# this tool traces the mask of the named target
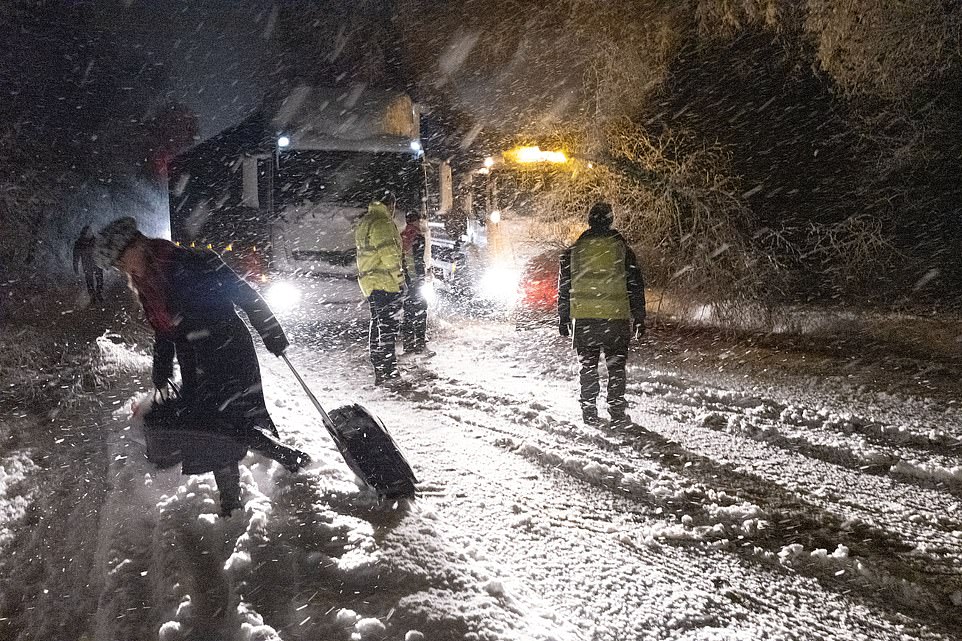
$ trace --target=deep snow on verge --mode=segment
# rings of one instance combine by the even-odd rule
[[[216,491],[211,474],[186,478],[174,470],[156,470],[144,460],[142,440],[130,418],[131,406],[142,398],[121,391],[118,400],[101,399],[101,419],[70,426],[65,412],[4,427],[28,432],[17,440],[26,446],[4,454],[0,491],[0,546],[5,576],[0,623],[3,638],[182,639],[529,639],[574,639],[578,636],[561,618],[542,608],[534,595],[511,591],[499,578],[496,564],[482,562],[438,533],[436,514],[418,503],[383,503],[357,485],[327,438],[309,404],[290,400],[291,379],[265,377],[278,422],[315,457],[312,467],[295,477],[255,454],[242,461],[244,511],[227,520],[216,517]],[[109,377],[135,369],[143,373],[150,360],[109,340],[101,340],[98,364]],[[78,432],[49,442],[43,434],[73,427]],[[82,429],[80,453],[73,442]],[[33,445],[49,444],[51,453]]]
[[[362,328],[352,324],[295,328],[300,340],[290,355],[325,405],[362,401],[383,416],[421,478],[422,495],[412,504],[382,504],[356,485],[295,383],[278,361],[263,355],[265,393],[283,436],[310,451],[316,463],[295,477],[255,454],[243,461],[244,512],[226,520],[216,517],[216,494],[211,476],[188,477],[148,466],[128,417],[136,380],[102,399],[107,420],[93,427],[68,414],[4,425],[26,433],[0,458],[0,551],[8,577],[1,624],[4,638],[70,638],[253,639],[849,639],[954,638],[960,607],[957,425],[955,410],[914,397],[871,391],[858,379],[830,394],[787,379],[726,377],[711,371],[654,364],[655,346],[638,347],[631,358],[630,393],[636,426],[624,431],[579,425],[574,360],[566,343],[545,329],[516,332],[511,325],[464,320],[432,327],[434,360],[401,359],[415,389],[397,395],[372,388]],[[100,367],[117,372],[145,371],[146,357],[102,340]]]

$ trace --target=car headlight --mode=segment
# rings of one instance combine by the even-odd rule
[[[288,282],[281,281],[271,284],[268,288],[264,297],[268,304],[275,313],[290,310],[297,306],[300,301],[302,294],[298,287]]]

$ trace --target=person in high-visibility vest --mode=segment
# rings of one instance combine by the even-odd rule
[[[394,220],[396,197],[388,191],[382,199],[371,202],[367,213],[361,218],[355,231],[359,285],[370,306],[370,357],[373,365],[376,385],[395,385],[400,379],[396,353],[396,342],[400,327],[404,284],[402,244],[398,228]]]
[[[598,368],[600,356],[604,354],[608,373],[607,400],[610,418],[614,425],[630,425],[625,397],[627,352],[632,334],[638,339],[644,332],[645,308],[644,280],[636,256],[620,233],[612,229],[613,215],[611,206],[605,202],[591,206],[588,216],[589,227],[561,257],[559,276],[558,300],[561,335],[567,337],[573,332],[573,343],[580,360],[580,401],[584,422],[591,425],[600,423],[597,404],[600,387]]]

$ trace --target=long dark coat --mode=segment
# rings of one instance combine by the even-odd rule
[[[155,329],[153,381],[159,388],[172,378],[174,355],[178,359],[182,380],[181,394],[189,410],[189,427],[228,437],[243,448],[226,448],[224,452],[190,451],[198,448],[184,447],[183,473],[198,473],[212,470],[245,455],[253,430],[259,427],[278,435],[264,400],[258,361],[251,334],[235,310],[235,305],[244,311],[251,324],[261,336],[269,351],[279,355],[289,344],[285,334],[266,303],[248,282],[236,275],[214,252],[189,250],[169,244],[161,247],[166,258],[162,261],[169,284],[164,308],[168,317],[162,322],[151,318],[150,303],[141,291],[141,300]]]

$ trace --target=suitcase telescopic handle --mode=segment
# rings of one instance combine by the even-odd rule
[[[292,373],[297,380],[312,403],[321,415],[325,428],[334,436],[336,436],[336,428],[331,418],[321,405],[306,383],[295,368],[286,355],[282,353],[281,357],[290,369]]]

